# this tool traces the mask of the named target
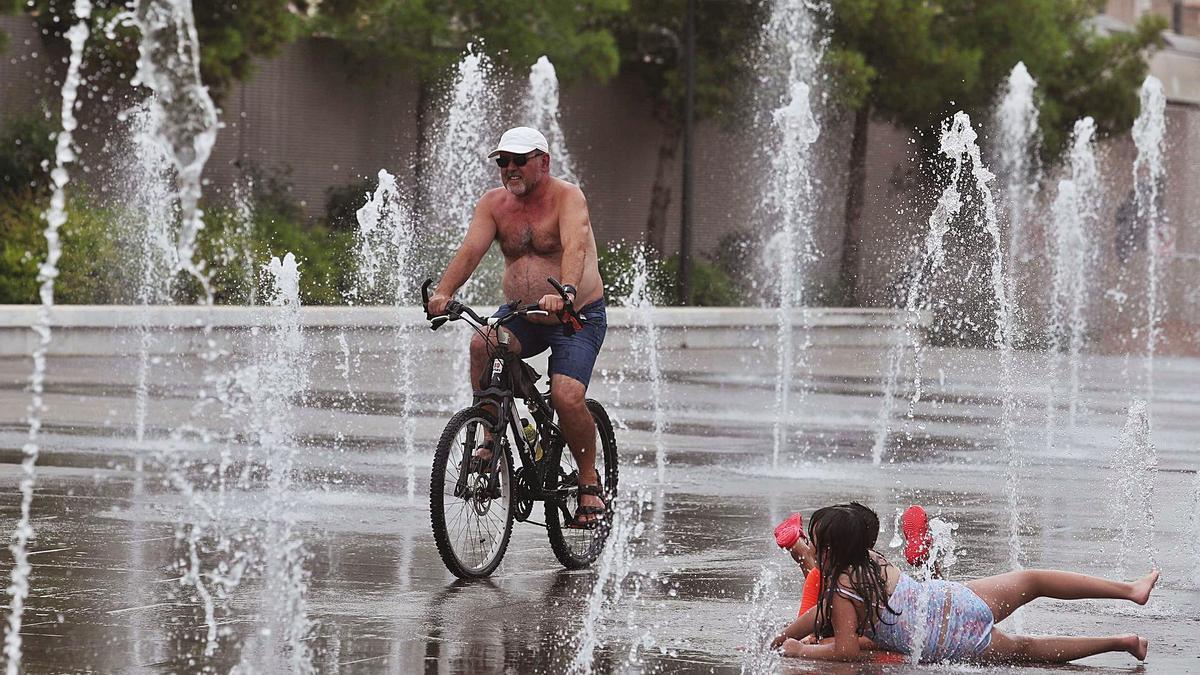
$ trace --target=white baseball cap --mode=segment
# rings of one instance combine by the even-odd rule
[[[535,129],[528,127],[515,127],[505,131],[502,135],[497,148],[488,155],[489,159],[502,152],[507,152],[515,154],[526,154],[534,150],[539,150],[549,155],[548,143],[544,135]]]

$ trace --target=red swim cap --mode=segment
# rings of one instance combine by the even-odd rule
[[[775,528],[774,534],[777,545],[782,548],[789,549],[803,536],[803,525],[801,513],[794,513]]]

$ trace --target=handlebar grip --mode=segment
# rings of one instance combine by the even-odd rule
[[[428,309],[429,297],[429,288],[434,281],[428,277],[423,283],[421,287],[422,305],[428,320],[433,318],[429,313]]]
[[[552,277],[548,277],[547,281],[562,297],[565,303],[564,312],[562,319],[564,335],[568,337],[573,335],[578,331],[582,329],[582,323],[579,315],[574,306],[572,299],[568,298],[567,293],[559,281]]]

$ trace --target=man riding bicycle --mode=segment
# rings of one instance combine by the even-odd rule
[[[535,302],[551,316],[528,315],[515,319],[505,327],[511,334],[509,350],[525,358],[550,350],[549,368],[552,402],[571,453],[579,468],[579,508],[568,527],[595,528],[606,512],[595,464],[596,450],[596,427],[585,403],[586,389],[606,332],[606,313],[596,247],[585,198],[580,187],[549,175],[550,157],[547,140],[539,131],[528,127],[515,127],[505,132],[489,158],[496,158],[502,187],[487,191],[477,204],[464,239],[429,300],[428,313],[441,316],[454,293],[468,280],[494,241],[498,241],[506,262],[502,286],[508,302],[494,316],[507,313],[513,307]],[[480,335],[474,335],[470,347],[470,374],[472,386],[482,389],[487,385],[481,382],[489,365],[488,346]],[[560,324],[570,317],[564,298],[546,281],[549,276],[560,279],[572,306],[584,320],[581,328],[568,337]],[[485,465],[493,451],[485,444],[474,452]]]

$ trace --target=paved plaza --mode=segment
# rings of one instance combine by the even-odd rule
[[[957,525],[958,560],[947,576],[961,580],[1006,571],[1009,559],[1008,456],[1000,431],[999,362],[994,352],[929,348],[923,355],[924,396],[907,417],[907,400],[896,407],[899,421],[880,466],[872,465],[886,346],[814,346],[796,366],[788,442],[773,467],[775,360],[768,344],[743,348],[671,349],[661,354],[667,467],[658,480],[653,408],[643,355],[618,345],[603,352],[590,395],[607,403],[618,426],[621,500],[645,526],[632,537],[617,599],[611,584],[590,606],[597,570],[567,572],[557,564],[541,527],[517,523],[505,561],[489,582],[459,583],[444,569],[432,540],[426,488],[433,448],[453,393],[451,351],[428,351],[417,363],[417,452],[408,460],[398,448],[395,354],[384,349],[360,350],[350,370],[334,350],[310,354],[307,392],[290,403],[291,437],[299,444],[288,508],[305,555],[307,642],[313,666],[320,672],[563,673],[590,636],[598,671],[669,672],[857,672],[922,670],[912,666],[828,666],[761,654],[761,626],[784,624],[798,603],[801,575],[772,542],[771,530],[787,514],[854,499],[876,508],[884,524],[879,546],[902,566],[897,549],[888,548],[894,514],[912,502]],[[150,672],[245,669],[267,673],[287,666],[266,619],[269,599],[263,578],[247,573],[219,611],[219,648],[206,655],[203,611],[179,580],[177,525],[195,510],[162,469],[172,452],[214,459],[241,422],[212,404],[196,406],[207,373],[236,371],[238,356],[213,361],[166,356],[152,365],[144,442],[135,442],[137,356],[51,356],[33,512],[32,585],[22,633],[27,672]],[[1160,358],[1155,365],[1152,441],[1157,452],[1152,514],[1112,511],[1127,469],[1112,467],[1141,362],[1114,357],[1086,358],[1074,430],[1060,390],[1052,443],[1046,443],[1046,399],[1050,368],[1045,354],[1016,354],[1019,540],[1024,565],[1139,577],[1153,562],[1163,569],[1162,582],[1145,608],[1110,601],[1036,602],[1020,617],[1026,632],[1086,634],[1137,632],[1150,640],[1145,672],[1200,672],[1200,547],[1195,516],[1200,434],[1200,360]],[[30,359],[0,358],[0,500],[6,532],[16,523]],[[1137,663],[1128,655],[1104,655],[1061,670],[1130,671]],[[232,491],[225,497],[232,511],[264,498],[259,492]],[[1152,532],[1152,545],[1120,554],[1122,527],[1139,541]],[[229,524],[231,540],[257,536],[241,522]],[[13,559],[6,554],[0,569],[7,579]],[[444,340],[424,332],[417,341]]]

